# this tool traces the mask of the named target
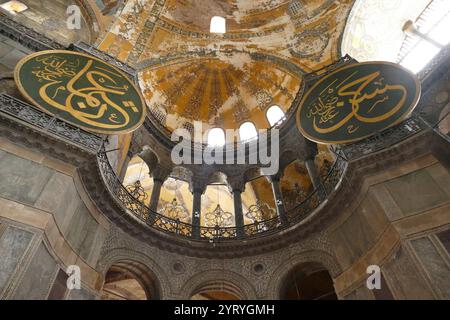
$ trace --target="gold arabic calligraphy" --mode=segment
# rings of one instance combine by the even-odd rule
[[[111,99],[110,95],[123,96],[128,92],[129,86],[125,84],[119,87],[118,80],[123,77],[111,70],[98,66],[94,66],[94,60],[87,60],[83,67],[81,60],[70,61],[61,56],[53,55],[49,56],[43,56],[35,59],[40,65],[34,69],[33,73],[40,82],[44,83],[39,90],[39,95],[46,103],[55,108],[70,113],[73,117],[86,124],[96,127],[100,127],[106,129],[118,129],[126,127],[130,121],[130,116],[126,109],[127,107],[131,108],[132,112],[138,112],[133,102],[129,101],[122,102],[123,107]]]
[[[384,121],[394,115],[401,109],[405,102],[407,97],[407,90],[403,85],[391,84],[385,84],[384,78],[379,76],[382,74],[378,71],[356,79],[346,84],[347,81],[358,73],[355,72],[342,82],[334,87],[333,86],[336,80],[324,90],[317,100],[309,109],[307,113],[307,118],[313,118],[313,127],[318,133],[325,134],[338,130],[342,127],[347,125],[347,132],[350,134],[355,132],[360,128],[354,124],[348,124],[352,119],[356,119],[363,123],[375,123]],[[373,116],[369,116],[379,105],[387,101],[392,102],[387,111],[383,109],[386,112]],[[393,99],[392,93],[400,93],[400,98]],[[368,88],[370,84],[373,89],[369,92]],[[338,120],[342,114],[346,114],[342,119]],[[361,106],[365,101],[364,108]]]

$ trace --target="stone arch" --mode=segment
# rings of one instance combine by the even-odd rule
[[[262,176],[261,169],[259,166],[251,166],[250,168],[246,169],[243,175],[243,182],[245,183],[251,180],[256,179]]]
[[[282,177],[286,168],[287,167],[292,163],[299,159],[297,157],[297,152],[293,150],[289,149],[284,149],[280,156],[279,176]]]
[[[282,262],[274,271],[267,289],[268,299],[280,299],[280,295],[285,279],[292,270],[299,265],[311,263],[320,265],[329,272],[331,277],[334,279],[343,271],[341,267],[334,256],[324,251],[315,250],[312,250],[296,254],[295,254],[284,260]]]
[[[224,173],[220,171],[215,171],[208,176],[208,184],[218,183],[223,184],[228,184],[228,176]]]
[[[178,165],[180,166],[174,166],[172,169],[171,176],[178,179],[188,182],[190,184],[192,184],[194,174],[191,169],[185,166],[184,166]]]
[[[104,281],[107,271],[113,266],[118,266],[125,269],[133,274],[144,289],[148,297],[155,297],[151,299],[163,299],[169,295],[170,289],[170,283],[168,277],[162,268],[148,256],[142,253],[128,249],[122,248],[112,250],[105,254],[97,264],[97,268],[102,275]]]
[[[195,294],[201,292],[206,289],[215,288],[219,287],[226,292],[233,294],[243,300],[252,300],[257,299],[257,294],[255,289],[249,281],[240,275],[231,271],[219,270],[213,270],[209,271],[203,271],[195,275],[186,281],[181,290],[180,295],[182,299],[189,299]]]

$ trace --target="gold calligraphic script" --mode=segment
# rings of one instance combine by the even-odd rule
[[[363,139],[392,126],[404,120],[416,106],[420,96],[420,82],[414,74],[399,65],[386,62],[365,62],[345,66],[327,75],[314,84],[301,101],[296,117],[298,128],[305,137],[315,142],[329,144],[340,144],[352,142]]]
[[[104,134],[121,134],[130,132],[138,128],[143,122],[145,118],[145,103],[138,88],[118,69],[94,57],[81,53],[59,50],[38,52],[26,57],[17,64],[15,71],[15,81],[21,93],[35,105],[44,111],[78,127],[88,131]]]

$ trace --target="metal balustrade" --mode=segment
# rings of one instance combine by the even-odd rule
[[[104,137],[87,132],[47,114],[27,103],[2,92],[0,96],[0,117],[15,121],[89,152],[96,155],[99,168],[106,187],[124,213],[128,214],[149,227],[176,236],[188,239],[207,242],[216,241],[230,241],[240,239],[249,239],[274,233],[302,222],[332,196],[339,188],[349,162],[390,147],[426,129],[433,129],[439,133],[438,128],[431,126],[418,116],[415,115],[401,123],[361,141],[348,145],[331,147],[333,151],[337,156],[335,162],[320,186],[303,200],[286,211],[288,219],[287,223],[282,224],[278,216],[273,217],[242,226],[242,231],[235,227],[209,227],[197,226],[167,217],[151,210],[141,202],[132,196],[119,180],[109,162],[104,144]],[[0,33],[9,37],[36,51],[50,49],[63,49],[63,46],[21,25],[6,17],[2,16],[0,20]],[[92,47],[82,43],[78,43],[69,48],[76,51],[85,52],[109,62],[128,74],[132,78],[136,81],[136,71],[132,68],[110,56]],[[286,119],[292,116],[302,96],[309,84],[316,80],[325,73],[331,72],[343,64],[352,62],[351,57],[344,57],[337,63],[329,68],[317,71],[307,77],[292,106],[286,115]],[[419,76],[421,80],[428,79],[445,55],[441,55],[439,59],[435,59]],[[150,129],[155,130],[157,120],[148,118],[144,125]],[[284,121],[274,127],[280,128],[288,121]],[[205,148],[203,144],[197,148]],[[450,46],[445,49],[449,51]]]

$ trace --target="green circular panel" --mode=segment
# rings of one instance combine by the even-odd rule
[[[15,80],[22,94],[40,109],[65,121],[88,131],[105,134],[119,134],[131,132],[139,127],[145,119],[145,103],[137,87],[118,69],[96,58],[85,54],[69,51],[41,51],[26,57],[17,65],[15,72]]]
[[[297,125],[302,134],[307,138],[318,143],[337,144],[353,142],[365,138],[394,125],[406,118],[416,105],[420,96],[420,83],[415,75],[397,64],[385,62],[368,62],[344,66],[321,79],[307,92],[301,103],[296,115]]]

